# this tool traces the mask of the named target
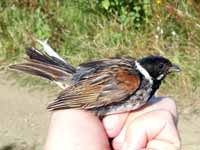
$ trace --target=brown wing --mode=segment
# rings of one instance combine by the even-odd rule
[[[115,67],[112,66],[94,74],[92,76],[87,79],[81,81],[75,85],[72,86],[61,92],[58,98],[48,106],[48,109],[53,110],[68,108],[82,108],[86,109],[103,106],[123,100],[129,96],[137,90],[140,84],[140,79],[138,75],[136,74],[130,73],[130,69],[133,69],[131,68],[125,67],[125,68],[117,66]]]

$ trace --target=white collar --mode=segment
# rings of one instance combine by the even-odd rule
[[[152,78],[148,72],[144,67],[143,68],[141,64],[140,66],[140,63],[136,61],[135,62],[136,68],[148,81],[149,79],[149,81],[152,85],[153,81]]]

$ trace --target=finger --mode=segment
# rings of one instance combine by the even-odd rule
[[[181,147],[177,145],[173,145],[172,143],[168,143],[165,141],[155,139],[155,140],[150,141],[147,146],[147,149],[151,149],[154,150],[152,149],[165,150],[180,150],[181,148]]]
[[[122,127],[123,127],[125,122],[127,118],[129,113],[119,113],[121,114],[117,114],[109,115],[105,117],[104,116],[103,122],[104,128],[105,126],[106,134],[107,132],[108,137],[112,138],[118,135],[121,131]]]
[[[110,149],[106,134],[102,125],[98,118],[88,112],[78,110],[69,109],[67,110],[54,111],[51,117],[48,135],[45,147],[45,150],[62,150],[71,149],[75,150],[80,149],[95,150]]]
[[[149,111],[157,110],[161,109],[159,110],[165,110],[171,113],[175,120],[174,120],[177,124],[178,119],[178,115],[175,101],[172,98],[168,97],[152,97],[150,101],[147,104],[146,111],[150,110]]]
[[[127,123],[128,121],[126,123],[124,128],[123,128],[121,133],[114,139],[112,144],[113,144],[114,149],[122,149],[122,145],[123,145],[123,149],[129,149],[127,148],[133,149],[137,148],[135,149],[145,148],[145,145],[146,147],[148,141],[153,139],[156,138],[160,138],[166,140],[168,140],[173,143],[180,144],[179,136],[176,128],[174,124],[173,118],[170,112],[165,111],[161,110],[157,110],[159,111],[155,111],[149,112],[144,115],[140,116],[134,120],[131,117],[132,122]],[[165,129],[165,124],[168,128]],[[160,131],[162,131],[162,135],[161,133]]]

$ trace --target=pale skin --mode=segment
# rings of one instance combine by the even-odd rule
[[[102,121],[92,114],[86,111],[73,109],[63,110],[53,112],[50,121],[49,129],[47,138],[44,150],[112,150],[157,150],[181,150],[180,139],[177,127],[178,116],[177,115],[176,106],[173,100],[169,98],[164,97],[152,98],[146,106],[139,110],[127,113],[123,113],[119,114],[111,115],[104,117]],[[113,139],[111,144],[109,144],[109,138]]]

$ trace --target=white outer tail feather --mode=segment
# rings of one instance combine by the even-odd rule
[[[62,61],[66,63],[66,61],[61,57],[52,49],[48,43],[47,44],[48,39],[44,41],[44,42],[38,39],[35,39],[37,42],[43,46],[43,50],[50,56],[52,56],[57,58]]]
[[[47,38],[44,42],[38,39],[35,39],[37,42],[43,46],[43,50],[50,56],[52,56],[64,62],[65,64],[66,62],[66,61],[56,53],[53,49],[54,48],[50,48],[52,47],[47,43],[48,39]],[[65,89],[66,88],[70,86],[68,84],[64,84],[60,82],[56,81],[53,82],[58,85],[61,89]]]

